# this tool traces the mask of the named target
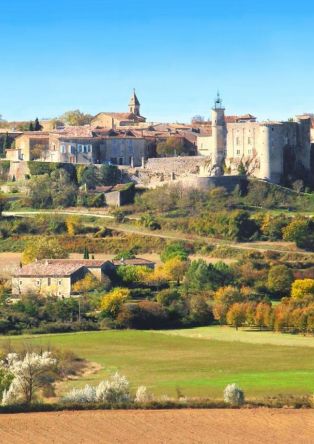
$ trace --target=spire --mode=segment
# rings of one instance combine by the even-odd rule
[[[135,88],[133,88],[133,94],[131,96],[130,100],[129,105],[135,105],[139,106],[140,104],[140,103],[136,95]]]
[[[136,95],[135,88],[133,88],[133,93],[131,96],[129,103],[129,112],[134,114],[138,116],[140,115],[140,103]]]

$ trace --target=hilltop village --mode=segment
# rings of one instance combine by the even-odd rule
[[[219,94],[214,103],[208,120],[194,118],[191,124],[165,123],[155,123],[142,116],[140,102],[134,89],[129,102],[127,112],[101,112],[95,116],[90,116],[88,123],[76,124],[68,124],[56,119],[37,122],[37,127],[31,124],[31,130],[21,131],[17,122],[3,126],[0,130],[0,142],[5,159],[10,161],[10,178],[20,179],[28,173],[27,162],[32,161],[44,162],[99,165],[104,164],[117,165],[121,170],[128,171],[135,182],[153,186],[172,180],[183,179],[186,186],[209,185],[205,178],[225,177],[225,183],[231,177],[243,174],[279,184],[285,184],[294,180],[301,179],[307,182],[313,165],[312,144],[314,133],[312,116],[308,115],[297,116],[286,122],[270,121],[260,122],[251,114],[240,116],[227,116]]]

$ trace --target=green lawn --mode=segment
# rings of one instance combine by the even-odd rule
[[[133,385],[146,385],[156,394],[176,395],[176,387],[185,395],[221,398],[223,388],[229,383],[235,382],[241,385],[248,397],[259,397],[283,393],[305,393],[314,392],[314,350],[310,347],[287,345],[254,344],[241,342],[234,342],[226,337],[226,341],[210,339],[193,338],[155,332],[127,331],[105,331],[101,332],[91,332],[35,336],[11,337],[10,341],[13,346],[18,343],[30,343],[54,346],[74,351],[80,356],[100,364],[104,367],[98,373],[76,381],[68,382],[61,387],[63,392],[71,386],[83,386],[86,382],[95,383],[117,369],[129,378]],[[1,337],[0,346],[9,339]]]

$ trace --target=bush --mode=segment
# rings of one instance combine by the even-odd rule
[[[87,384],[83,389],[73,389],[63,397],[62,401],[66,403],[88,403],[103,402],[111,404],[115,404],[127,402],[130,400],[129,383],[126,377],[122,376],[118,373],[116,373],[107,380],[100,382],[98,386],[94,387]]]
[[[152,394],[149,393],[146,386],[139,386],[137,389],[134,401],[138,403],[147,403],[153,401],[153,398]]]
[[[239,406],[243,405],[245,401],[244,392],[235,384],[228,384],[224,390],[224,401],[229,404],[233,406]]]

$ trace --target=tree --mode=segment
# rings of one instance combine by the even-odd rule
[[[139,266],[121,265],[121,266],[117,268],[117,274],[124,284],[128,285],[144,283],[146,280],[148,275],[152,273],[153,273],[153,271],[147,267],[143,266]]]
[[[34,132],[34,129],[33,122],[31,122],[30,121],[28,130],[32,132],[33,130]]]
[[[182,261],[186,261],[187,260],[189,255],[189,251],[184,246],[182,243],[170,243],[172,244],[168,244],[162,252],[160,256],[162,261],[165,262],[169,260],[174,258],[178,258]]]
[[[306,218],[299,217],[295,219],[286,226],[283,230],[283,239],[286,241],[293,241],[296,243],[297,247],[312,251],[314,248],[314,222]]]
[[[160,157],[175,156],[184,154],[188,154],[189,151],[184,141],[180,136],[180,138],[174,137],[169,137],[166,141],[158,143],[156,149],[157,153]]]
[[[0,191],[0,218],[5,207],[6,201],[6,200],[3,194]]]
[[[100,281],[91,273],[87,273],[84,277],[73,284],[72,289],[73,293],[87,293],[102,288],[102,285]]]
[[[99,178],[101,183],[108,186],[117,184],[119,182],[121,174],[119,170],[116,166],[106,164],[102,164],[99,170]]]
[[[34,127],[34,131],[41,131],[43,127],[42,126],[39,122],[38,118],[35,119]]]
[[[50,352],[43,352],[42,354],[32,353],[26,353],[25,357],[20,357],[15,353],[8,354],[5,360],[1,362],[1,367],[6,369],[14,376],[8,390],[3,391],[2,405],[14,404],[18,402],[29,404],[33,401],[37,390],[47,384],[44,376],[56,366],[57,362],[55,358],[53,358]]]
[[[114,319],[116,318],[122,305],[126,302],[130,295],[130,291],[125,288],[121,288],[117,287],[108,293],[103,296],[101,300],[101,307],[102,315]]]
[[[269,327],[271,322],[271,315],[272,311],[270,305],[266,303],[259,303],[256,307],[255,315],[254,320],[255,325],[260,328],[260,329]]]
[[[271,291],[280,295],[286,295],[290,294],[291,286],[294,279],[292,271],[288,267],[284,265],[276,265],[271,267],[268,274],[268,287]]]
[[[157,230],[161,228],[160,224],[157,221],[154,215],[148,213],[141,216],[140,220],[141,226],[142,224],[145,228],[149,228],[151,230]]]
[[[291,289],[291,297],[295,299],[301,299],[306,297],[307,296],[313,296],[314,294],[314,279],[298,279],[293,282]]]
[[[8,133],[9,132],[5,133],[3,141],[3,153],[5,153],[5,150],[10,148],[11,146],[11,144]]]
[[[27,264],[34,261],[35,259],[39,260],[46,259],[62,259],[68,257],[68,253],[62,246],[57,239],[53,238],[39,238],[36,242],[30,241],[24,250],[22,257],[22,263]]]
[[[89,124],[93,118],[94,117],[89,114],[85,114],[81,112],[81,111],[77,109],[77,110],[68,111],[63,114],[59,119],[68,125],[73,126],[80,126],[84,125]]]
[[[88,261],[89,257],[89,252],[87,247],[85,245],[84,250],[83,259],[87,259]]]
[[[96,187],[99,183],[99,181],[97,173],[97,168],[94,166],[88,166],[86,167],[85,167],[80,176],[80,177],[79,181],[80,185],[86,185],[88,189],[95,189]]]
[[[237,331],[239,327],[242,326],[246,319],[246,315],[245,304],[240,303],[236,303],[232,305],[231,306],[229,310],[228,310],[226,319],[228,324],[234,326]]]
[[[235,384],[228,384],[224,390],[224,402],[232,405],[233,406],[240,406],[244,404],[245,399],[244,392]]]
[[[170,281],[176,281],[177,285],[181,284],[180,283],[183,279],[187,271],[189,265],[187,261],[183,261],[178,257],[172,257],[174,258],[168,260],[164,264],[162,268],[166,278]]]

